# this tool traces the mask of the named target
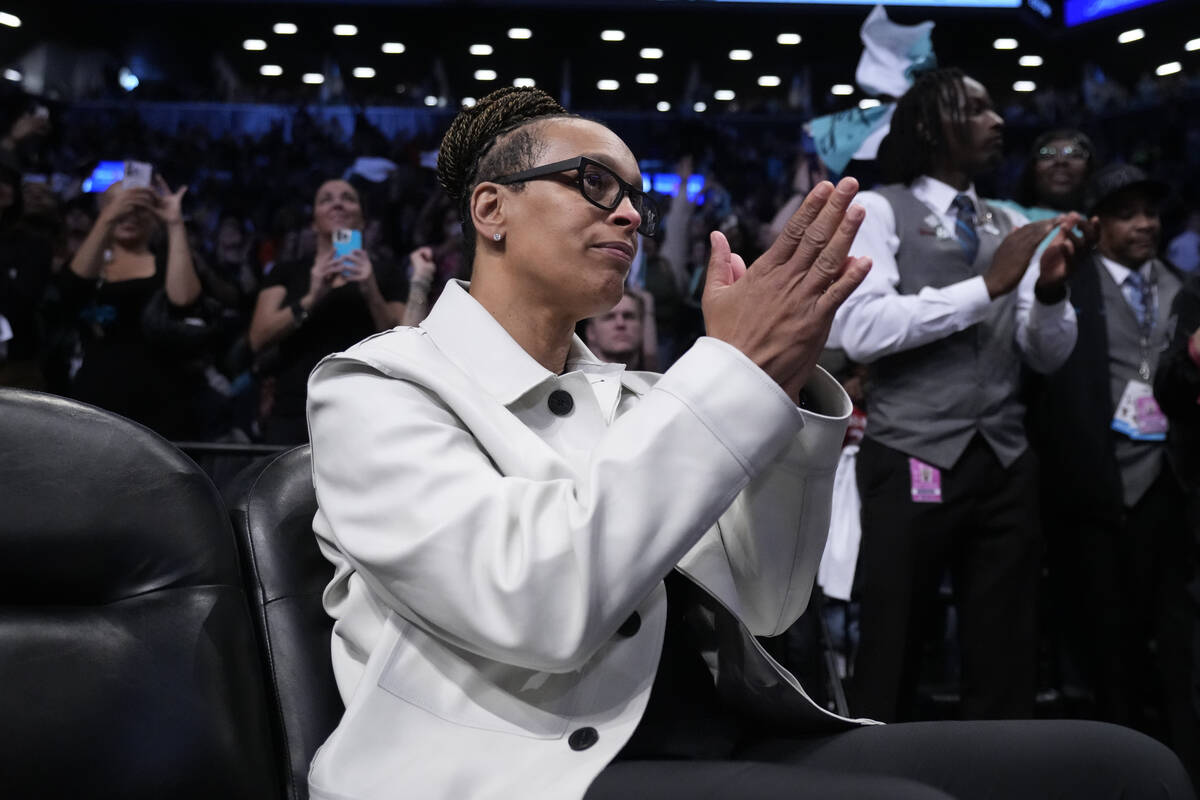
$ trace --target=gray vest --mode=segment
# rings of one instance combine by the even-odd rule
[[[871,365],[867,433],[877,441],[938,467],[949,468],[955,464],[976,432],[980,432],[1005,467],[1012,463],[1027,447],[1023,421],[1025,410],[1018,396],[1022,360],[1015,340],[1016,290],[992,301],[980,323],[932,343],[879,359]],[[974,263],[967,262],[952,230],[947,238],[935,235],[940,224],[928,220],[934,214],[904,186],[893,185],[876,189],[890,204],[895,215],[898,247],[899,294],[915,294],[925,287],[941,288],[983,274],[1001,240],[1012,228],[1011,220],[1003,211],[980,202],[978,232],[980,244]],[[985,231],[983,221],[989,212],[997,233]]]
[[[1138,372],[1143,358],[1140,331],[1135,314],[1122,291],[1098,257],[1095,261],[1101,288],[1108,344],[1109,377],[1112,405],[1115,410],[1129,380],[1140,379]],[[1114,453],[1121,476],[1124,506],[1133,507],[1161,473],[1166,443],[1134,440],[1114,431]],[[1153,279],[1157,289],[1158,306],[1156,326],[1146,355],[1152,374],[1148,382],[1152,385],[1159,355],[1169,341],[1167,322],[1171,305],[1180,287],[1180,281],[1156,260],[1152,266]]]

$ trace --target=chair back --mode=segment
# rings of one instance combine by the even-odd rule
[[[122,417],[76,402],[36,392],[0,388],[0,721],[0,782],[6,797],[173,798],[268,798],[281,796],[263,672],[229,519],[213,484],[193,462],[155,433]]]

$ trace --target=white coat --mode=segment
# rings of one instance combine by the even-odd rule
[[[661,377],[599,362],[576,338],[562,376],[544,369],[458,284],[450,284],[422,327],[388,330],[320,363],[309,381],[309,413],[318,513],[313,524],[322,550],[336,568],[323,602],[334,619],[333,664],[347,712],[313,761],[309,783],[314,800],[578,798],[631,736],[646,706],[662,647],[666,603],[662,577],[676,566],[696,583],[695,610],[713,645],[705,655],[722,695],[751,715],[789,721],[799,730],[831,732],[856,725],[811,703],[794,678],[768,657],[752,636],[781,634],[805,608],[827,535],[832,480],[851,404],[839,385],[819,370],[806,389],[809,410],[800,410],[768,376],[736,349],[704,337]],[[641,624],[631,636],[617,632],[635,612]]]

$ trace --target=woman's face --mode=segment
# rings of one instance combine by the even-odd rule
[[[328,240],[336,229],[356,229],[361,231],[363,227],[363,215],[357,191],[348,182],[341,180],[330,180],[321,185],[315,196],[313,216],[313,227],[320,236]]]
[[[606,211],[587,201],[573,182],[576,172],[568,172],[546,179],[531,180],[518,187],[500,186],[504,266],[534,299],[555,307],[578,320],[602,314],[620,302],[625,281],[638,245],[637,229],[642,219],[625,196],[614,210]],[[631,185],[642,185],[637,160],[619,137],[601,124],[579,119],[559,119],[541,123],[537,133],[545,148],[532,167],[585,155],[605,165]]]
[[[1071,138],[1050,140],[1043,149],[1048,152],[1052,149],[1055,155],[1051,157],[1038,158],[1035,168],[1035,189],[1039,201],[1057,207],[1063,201],[1074,197],[1081,189],[1086,178],[1088,159],[1086,152],[1081,149],[1079,143]],[[1072,151],[1070,155],[1064,155],[1064,148]]]
[[[157,224],[157,217],[149,208],[139,205],[133,207],[117,218],[112,229],[112,239],[126,248],[138,249],[148,242]],[[114,199],[117,193],[123,191],[122,182],[118,181],[108,188],[101,196],[101,204],[106,205]]]

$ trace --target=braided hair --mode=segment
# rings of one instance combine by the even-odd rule
[[[965,113],[967,100],[963,71],[956,68],[945,68],[920,73],[913,84],[899,100],[891,122],[889,133],[881,144],[878,158],[885,181],[909,184],[917,177],[932,171],[937,158],[948,153],[950,145],[943,122],[943,115],[949,118],[951,135],[961,141],[967,138]]]
[[[577,116],[568,113],[554,98],[540,89],[509,87],[493,92],[480,99],[475,106],[463,110],[455,117],[441,142],[437,165],[438,181],[456,207],[463,225],[464,264],[469,267],[473,262],[476,234],[468,207],[473,190],[481,181],[531,168],[544,150],[543,142],[529,123],[551,119]],[[511,189],[519,191],[524,184],[512,184]]]

